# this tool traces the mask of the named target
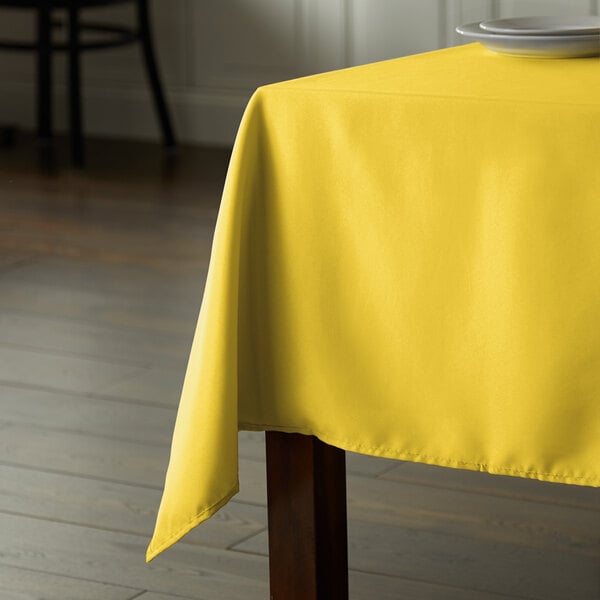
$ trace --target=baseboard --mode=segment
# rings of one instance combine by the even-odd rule
[[[209,92],[184,90],[168,92],[168,102],[174,123],[178,140],[187,143],[206,145],[230,146],[233,142],[244,109],[250,97],[250,93],[223,91]],[[87,86],[83,97],[84,132],[99,137],[158,140],[160,135],[149,91],[135,88],[98,88]],[[35,125],[35,87],[26,83],[2,82],[0,90],[0,124],[14,125],[27,129],[33,129]],[[57,132],[66,131],[67,111],[66,89],[56,86],[54,97],[54,110],[55,128]]]

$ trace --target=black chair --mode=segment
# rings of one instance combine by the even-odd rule
[[[153,48],[148,5],[148,0],[0,0],[0,7],[35,10],[37,14],[37,39],[35,43],[25,43],[13,41],[0,41],[0,49],[15,51],[35,51],[37,55],[37,134],[40,139],[50,139],[52,135],[52,55],[55,50],[68,52],[69,120],[70,143],[73,163],[77,166],[83,165],[84,155],[80,82],[81,62],[81,51],[100,50],[139,42],[143,50],[144,59],[165,146],[175,147],[175,137],[161,85]],[[83,8],[105,6],[126,3],[135,3],[137,18],[136,27],[127,27],[82,21],[80,14]],[[57,43],[53,41],[52,29],[63,26],[62,22],[55,20],[55,11],[60,9],[66,13],[67,43]],[[82,33],[87,31],[101,34],[101,40],[86,42],[82,40]]]

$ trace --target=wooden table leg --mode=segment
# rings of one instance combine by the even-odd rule
[[[270,575],[271,600],[348,600],[348,578],[345,456],[344,450],[330,446],[311,436],[266,431]]]

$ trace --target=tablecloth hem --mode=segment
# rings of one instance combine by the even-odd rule
[[[258,431],[265,431],[269,430],[290,433],[297,433],[315,436],[325,443],[350,451],[385,458],[417,462],[439,466],[485,472],[494,475],[506,475],[557,483],[596,487],[600,487],[600,476],[577,475],[571,473],[545,472],[522,468],[501,467],[484,462],[477,462],[431,456],[420,452],[414,452],[364,444],[342,439],[322,431],[307,428],[240,422],[238,426],[239,430]]]
[[[173,545],[198,525],[211,517],[226,504],[231,500],[231,498],[239,492],[239,480],[235,486],[218,501],[188,521],[185,525],[169,536],[160,543],[155,545],[153,539],[147,549],[146,556],[146,563],[149,563],[161,553]]]

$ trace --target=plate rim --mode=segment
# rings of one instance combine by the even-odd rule
[[[487,32],[508,35],[524,35],[531,36],[538,35],[543,36],[554,35],[593,35],[600,34],[600,16],[596,15],[580,15],[566,16],[541,15],[537,16],[509,17],[483,20],[479,24],[480,28]],[[574,19],[590,20],[594,21],[597,25],[588,27],[575,25],[571,28],[566,27],[562,29],[549,27],[543,28],[528,28],[520,29],[505,27],[489,26],[495,24],[506,22],[538,20],[554,20],[558,21],[569,18]]]
[[[558,40],[569,41],[593,41],[597,39],[600,45],[600,32],[588,34],[564,34],[542,35],[530,35],[504,34],[496,33],[480,28],[481,21],[460,25],[455,28],[456,32],[462,35],[469,36],[478,36],[490,39],[499,39],[538,42],[542,41],[549,42]]]
[[[555,35],[533,36],[497,34],[481,29],[478,21],[456,27],[456,31],[473,42],[478,42],[490,50],[507,55],[532,58],[554,59],[597,58],[600,54],[600,34],[586,35]]]

